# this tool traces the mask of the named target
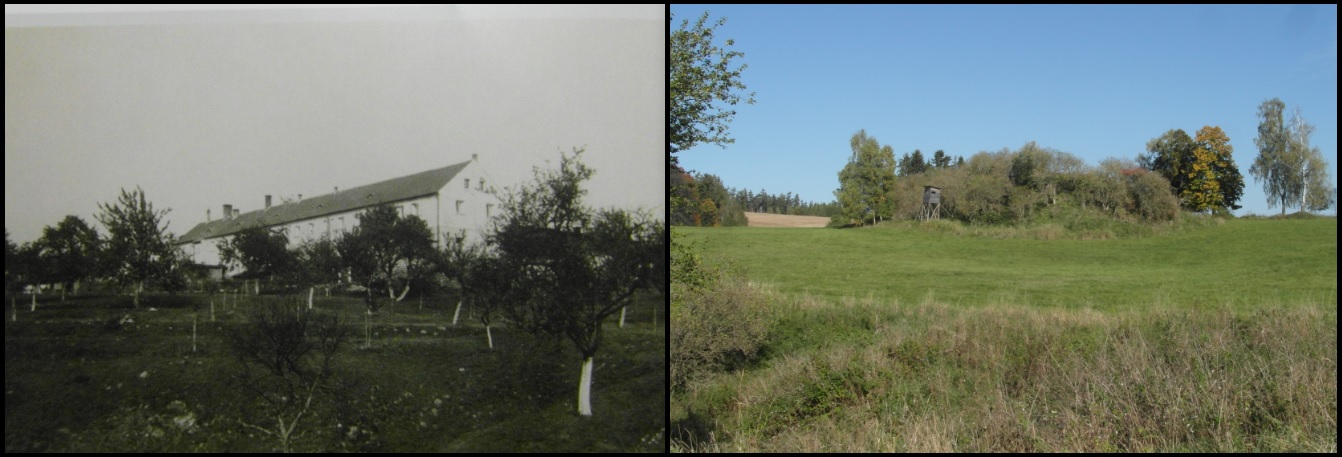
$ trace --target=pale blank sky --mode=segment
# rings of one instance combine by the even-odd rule
[[[597,172],[587,186],[589,205],[664,212],[663,173],[665,27],[660,4],[644,17],[567,14],[558,19],[490,16],[465,20],[424,19],[312,21],[232,21],[142,25],[6,28],[6,101],[5,224],[15,242],[29,241],[70,213],[93,224],[98,202],[114,202],[121,188],[142,187],[156,208],[169,208],[170,231],[180,235],[228,202],[245,212],[262,207],[265,193],[281,197],[317,195],[461,162],[475,153],[496,183],[511,184],[531,179],[532,166],[557,166],[560,151],[585,146],[584,161]]]

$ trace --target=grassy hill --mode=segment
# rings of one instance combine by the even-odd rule
[[[701,375],[671,396],[672,451],[877,451],[1104,452],[1195,451],[1336,451],[1336,219],[1300,220],[1234,220],[1186,226],[1161,236],[1102,240],[1003,239],[964,227],[908,224],[862,229],[676,229],[710,256],[739,267],[745,277],[719,285],[723,303],[761,311],[770,328],[758,355],[730,371]],[[673,319],[673,365],[676,359],[676,328],[696,322]]]

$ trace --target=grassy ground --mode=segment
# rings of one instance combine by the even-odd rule
[[[930,296],[939,302],[967,305],[1003,303],[1074,308],[1121,309],[1173,304],[1180,308],[1253,307],[1264,301],[1283,303],[1327,300],[1335,294],[1336,258],[1336,218],[1307,220],[1232,220],[1153,237],[1100,240],[999,239],[969,236],[947,227],[926,230],[917,225],[842,230],[828,229],[677,228],[690,242],[701,242],[705,251],[732,260],[748,271],[751,280],[773,286],[785,294],[805,294],[831,299],[854,297],[896,303],[920,303]]]
[[[1310,220],[1231,220],[1148,238],[1099,240],[1000,239],[908,226],[873,229],[685,229],[712,253],[733,258],[753,284],[728,284],[726,294],[766,304],[771,327],[759,359],[739,370],[702,377],[672,396],[672,451],[861,451],[1096,452],[1187,451],[1204,452],[1285,451],[1336,452],[1336,219]]]
[[[336,393],[322,397],[330,406],[304,420],[300,428],[308,431],[293,446],[298,451],[515,451],[538,450],[651,452],[665,450],[665,335],[652,327],[648,301],[630,309],[625,329],[608,320],[593,382],[593,418],[581,418],[575,412],[580,360],[568,341],[555,345],[498,327],[492,329],[496,349],[487,349],[484,328],[464,309],[459,326],[451,326],[453,306],[428,302],[422,310],[411,300],[373,318],[370,347],[365,348],[362,304],[358,298],[318,298],[316,307],[342,311],[358,329],[336,361],[340,375]],[[239,408],[255,399],[230,381],[236,363],[226,346],[222,328],[241,321],[242,311],[255,298],[243,297],[236,308],[222,306],[218,295],[145,296],[139,310],[131,309],[129,297],[72,297],[62,306],[57,299],[40,299],[36,313],[22,303],[15,323],[6,312],[6,452],[41,451],[104,452],[265,452],[279,449],[277,441],[238,425]],[[210,300],[215,301],[217,322],[210,322]],[[195,352],[191,340],[193,316],[197,320]]]

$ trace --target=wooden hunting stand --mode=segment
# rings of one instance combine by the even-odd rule
[[[925,190],[923,200],[923,204],[918,217],[919,220],[939,219],[939,215],[941,206],[940,201],[941,188],[932,186],[924,186]]]

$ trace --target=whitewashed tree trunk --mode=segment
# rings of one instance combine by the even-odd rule
[[[489,347],[492,350],[494,347],[492,341],[492,337],[491,326],[487,324],[486,326],[487,332],[487,336]]]
[[[625,318],[627,307],[622,307],[621,309],[621,313],[619,325],[620,328],[623,328],[625,323]]]
[[[12,313],[12,320],[13,322],[17,322],[17,310],[16,299],[15,297],[11,297]]]
[[[33,293],[30,294],[31,298],[31,307],[30,312],[35,312],[36,308],[36,289],[35,287]]]
[[[395,301],[397,302],[401,302],[405,297],[408,293],[410,286],[408,282],[399,296],[395,297]]]
[[[463,302],[459,300],[458,304],[454,313],[454,315],[452,323],[453,326],[456,326],[458,322],[459,314],[461,309],[462,303]]]
[[[195,353],[197,350],[197,320],[195,315],[193,314],[192,340],[192,353]]]
[[[587,357],[583,363],[579,389],[578,406],[580,415],[585,416],[592,416],[590,397],[590,390],[592,375],[593,357]]]
[[[366,339],[365,348],[371,347],[371,312],[366,313]]]
[[[61,292],[61,303],[65,305],[66,294],[66,290],[63,284],[62,283]]]
[[[259,279],[255,279],[257,280],[253,280],[255,291],[255,295],[259,296]]]
[[[313,296],[315,292],[315,287],[310,287],[310,291],[308,299],[308,308],[310,311],[313,307]]]

